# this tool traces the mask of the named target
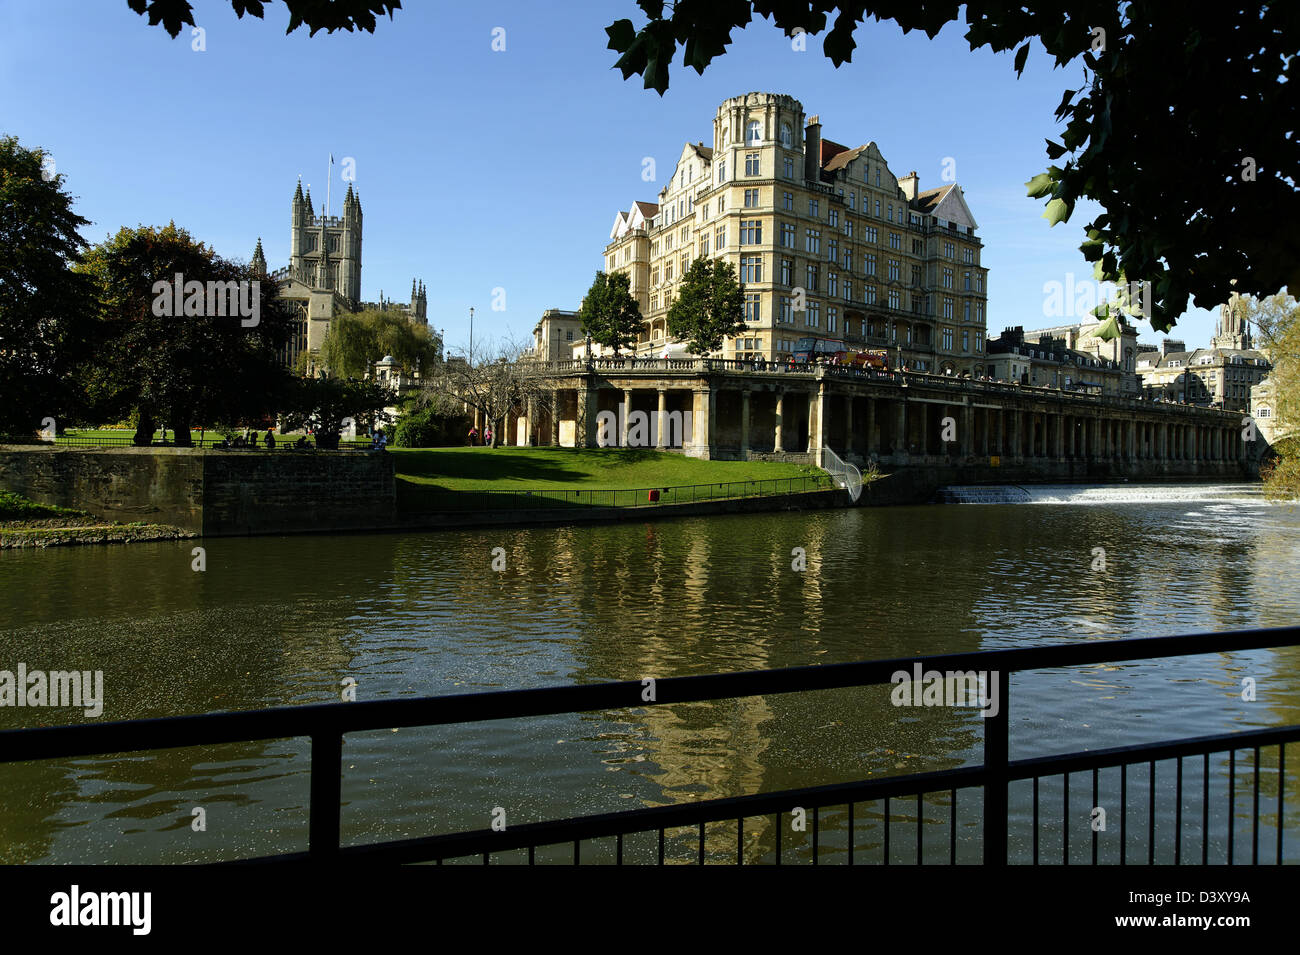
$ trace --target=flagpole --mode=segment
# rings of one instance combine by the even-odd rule
[[[330,204],[330,191],[332,184],[332,167],[333,161],[332,152],[329,155],[329,166],[327,172],[327,199],[325,215],[328,219]]]

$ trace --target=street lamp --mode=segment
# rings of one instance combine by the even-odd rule
[[[474,308],[470,306],[470,327],[469,350],[469,358],[471,367],[472,367],[473,355],[473,330]]]

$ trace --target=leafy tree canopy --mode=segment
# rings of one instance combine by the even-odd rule
[[[688,350],[699,356],[721,348],[724,338],[745,330],[743,290],[737,282],[734,266],[726,260],[698,257],[692,263],[685,275],[677,297],[669,309],[667,317],[668,333],[675,338],[688,341]]]
[[[283,0],[291,15],[286,33],[290,33],[305,24],[311,36],[323,29],[330,34],[338,30],[374,32],[377,16],[388,15],[391,19],[394,11],[401,8],[400,0]],[[126,0],[130,9],[141,15],[147,15],[151,26],[160,24],[174,39],[184,26],[194,27],[193,8],[189,0]],[[265,6],[274,4],[274,0],[228,0],[240,20],[247,13],[259,19],[264,18]]]
[[[86,354],[84,337],[76,333],[78,320],[89,310],[95,292],[89,278],[69,271],[78,260],[85,243],[78,231],[90,223],[72,211],[73,198],[64,189],[64,176],[54,173],[43,151],[23,148],[14,136],[0,138],[0,396],[0,433],[28,434],[37,430],[46,416],[58,422],[81,411],[78,391],[72,386],[71,367]]]
[[[1166,332],[1193,300],[1206,309],[1226,301],[1232,291],[1267,296],[1285,286],[1300,295],[1300,232],[1280,224],[1298,221],[1300,145],[1294,133],[1300,98],[1300,3],[1236,4],[1197,11],[1161,0],[1043,0],[1027,5],[990,0],[915,2],[908,0],[757,0],[742,2],[637,0],[647,20],[639,29],[627,18],[608,26],[609,48],[621,54],[616,64],[626,79],[636,74],[662,95],[669,86],[669,67],[680,43],[683,63],[700,73],[727,48],[733,29],[746,27],[756,13],[787,33],[825,34],[822,49],[836,67],[852,59],[858,26],[868,17],[933,36],[964,15],[970,49],[1015,50],[1014,67],[1019,77],[1035,40],[1061,65],[1082,61],[1083,85],[1064,91],[1054,118],[1065,126],[1045,147],[1052,165],[1026,182],[1029,196],[1046,201],[1044,216],[1052,225],[1068,220],[1080,198],[1097,201],[1106,211],[1087,225],[1081,250],[1101,281],[1152,283],[1151,325]],[[1105,334],[1119,333],[1112,320]]]
[[[605,347],[611,348],[616,356],[624,349],[635,345],[643,320],[638,301],[630,294],[630,279],[627,273],[618,272],[608,275],[602,271],[597,271],[593,283],[584,297],[578,313],[584,332],[589,333],[593,341]]]
[[[347,378],[363,378],[369,373],[374,363],[385,357],[392,357],[397,368],[404,373],[428,374],[440,357],[439,342],[426,325],[413,322],[402,313],[391,311],[364,311],[334,317],[322,345],[320,361],[335,376]]]
[[[84,327],[95,353],[81,368],[81,381],[101,417],[113,420],[134,412],[138,420],[137,440],[144,444],[158,421],[176,430],[178,443],[188,442],[191,423],[239,420],[275,412],[288,378],[278,353],[289,337],[289,324],[274,282],[260,281],[249,266],[224,259],[173,223],[163,227],[122,228],[116,235],[88,251],[78,269],[92,278],[99,292],[95,320]],[[232,297],[228,286],[247,282],[245,300],[252,307],[255,287],[257,316],[246,319],[238,313],[238,290]],[[178,315],[174,290],[177,273],[183,277],[183,293],[195,281],[205,289],[198,297],[182,294],[184,309]],[[217,282],[228,290],[214,295]]]

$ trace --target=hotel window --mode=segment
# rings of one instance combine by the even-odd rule
[[[910,324],[904,326],[905,328],[905,343],[909,345],[912,344],[913,328]]]
[[[762,282],[762,261],[761,256],[742,256],[740,280],[742,284],[749,284]]]
[[[755,176],[759,175],[759,165],[760,153],[747,153],[745,157],[745,172],[746,176]]]
[[[864,163],[863,172],[864,182],[869,182],[870,174],[870,166]]]
[[[806,252],[813,254],[820,254],[820,230],[807,229],[806,232]]]
[[[791,179],[795,178],[794,167],[794,160],[790,157],[785,157],[783,164],[784,178]]]
[[[725,180],[725,161],[721,161],[716,164],[716,171],[717,183],[722,184]]]
[[[660,270],[657,266],[651,270],[650,279],[651,286],[657,286],[659,283]]]
[[[819,275],[819,266],[813,265],[808,265],[806,271],[807,280],[806,283],[806,289],[811,292],[818,291]]]
[[[953,288],[953,272],[951,268],[944,268],[942,271],[942,287],[950,289]]]
[[[971,319],[971,303],[967,301],[963,303],[964,315],[964,321],[969,322]]]
[[[680,238],[683,245],[685,245],[689,238],[689,226],[683,226],[680,231]]]
[[[721,251],[726,245],[726,228],[725,226],[717,228],[715,236],[716,241],[715,246],[716,250]]]
[[[867,276],[876,276],[876,255],[872,254],[866,254],[864,260],[864,271]]]
[[[744,192],[744,207],[757,207],[759,204],[759,189],[746,189]]]
[[[943,317],[947,319],[953,319],[953,300],[950,298],[945,298],[943,306]]]
[[[838,313],[836,308],[832,307],[828,307],[827,312],[827,331],[830,333],[837,333]]]
[[[700,252],[701,256],[708,256],[710,252],[710,237],[706,232],[700,240]]]
[[[809,215],[816,218],[819,218],[819,200],[815,199],[809,199]]]
[[[827,293],[830,296],[834,296],[838,295],[838,275],[834,272],[828,272]]]
[[[761,220],[742,220],[740,226],[740,245],[750,245],[761,244],[762,240]]]
[[[870,226],[864,226],[864,237],[866,242],[873,243],[878,243],[878,228]]]
[[[944,247],[944,257],[950,259],[954,258],[955,248],[954,243],[945,240]]]
[[[900,279],[900,262],[895,259],[888,259],[888,276],[889,280],[896,281]]]
[[[881,200],[877,198],[875,201],[875,217],[880,219],[881,215]]]
[[[718,201],[718,213],[720,214],[724,212],[726,207],[726,201],[725,196],[719,196]]]
[[[833,263],[838,263],[839,259],[838,248],[838,239],[828,239],[828,260]]]
[[[880,185],[880,168],[878,165],[876,168],[876,186]],[[880,201],[878,198],[876,201],[876,215],[880,215]]]
[[[846,271],[850,271],[852,268],[852,251],[849,247],[844,250],[843,261],[843,267]]]
[[[984,290],[984,279],[982,274],[976,274],[976,291],[982,293]]]
[[[971,288],[971,273],[967,270],[964,274],[964,290],[969,291]]]
[[[757,145],[761,140],[761,123],[757,120],[748,122],[746,129],[746,145]]]
[[[891,249],[897,250],[901,250],[901,234],[891,232],[889,235],[889,245]]]
[[[852,301],[852,282],[847,277],[843,284],[844,299],[847,303]]]
[[[745,297],[745,321],[758,323],[761,319],[760,295],[757,293],[747,293]]]
[[[807,306],[805,323],[807,327],[814,328],[818,328],[820,324],[820,304],[816,302],[809,302]]]
[[[911,266],[911,284],[913,287],[917,287],[921,285],[922,271],[920,266]]]
[[[782,223],[780,233],[780,246],[788,248],[794,248],[795,236],[795,229],[794,225],[787,223]]]
[[[946,351],[953,351],[954,331],[951,327],[944,327],[942,334],[942,348]]]
[[[856,210],[856,194],[854,191],[850,191],[848,204],[850,210]]]
[[[892,289],[888,293],[888,304],[890,308],[896,310],[900,308],[900,291]]]
[[[912,254],[919,256],[923,255],[923,242],[919,239],[912,239]]]
[[[838,228],[839,224],[839,211],[833,207],[828,210],[828,225],[832,228]]]
[[[791,299],[787,296],[780,297],[780,311],[778,319],[780,323],[789,324],[793,322],[793,315]]]
[[[665,253],[673,249],[673,237],[671,233],[668,234],[665,234],[664,241],[664,249]]]
[[[783,208],[787,210],[793,211],[794,207],[794,198],[793,193],[787,191],[783,193]]]
[[[980,323],[984,323],[984,307],[983,303],[976,303],[976,321]]]
[[[844,229],[844,233],[848,238],[852,238],[854,233],[854,226],[852,221],[846,217],[846,220]]]
[[[788,287],[793,286],[794,259],[784,258],[781,260],[780,273],[780,284],[784,285]]]
[[[962,352],[969,352],[969,329],[962,329]]]
[[[876,286],[870,285],[864,286],[864,300],[866,304],[875,304],[877,301],[877,290]]]
[[[963,262],[966,264],[974,264],[974,250],[970,248],[963,248]]]
[[[975,336],[975,349],[976,353],[983,353],[983,333],[979,331],[976,331]]]
[[[891,202],[887,207],[887,217],[889,221],[893,222],[893,206]]]
[[[664,270],[665,282],[672,282],[674,274],[673,267],[673,263],[670,261],[665,263]]]

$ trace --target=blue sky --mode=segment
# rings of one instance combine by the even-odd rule
[[[414,0],[370,34],[284,34],[288,16],[283,4],[269,3],[265,20],[236,18],[227,0],[193,0],[206,49],[197,52],[188,30],[174,40],[118,0],[10,0],[0,7],[0,132],[51,152],[95,243],[124,225],[176,222],[229,257],[248,258],[259,235],[272,269],[288,263],[290,198],[300,174],[318,208],[325,199],[329,153],[335,155],[332,214],[341,209],[343,158],[353,158],[364,209],[363,297],[407,299],[413,276],[428,283],[430,322],[453,349],[467,338],[469,308],[475,307],[475,336],[526,336],[546,307],[575,308],[599,267],[614,215],[635,199],[654,200],[685,141],[710,140],[712,116],[723,99],[753,90],[790,93],[821,118],[824,137],[852,146],[874,140],[898,175],[916,169],[923,189],[939,186],[944,160],[950,156],[985,243],[991,334],[1007,326],[1044,327],[1069,321],[1046,314],[1044,283],[1089,282],[1092,268],[1077,251],[1084,225],[1100,210],[1081,206],[1070,221],[1050,229],[1022,184],[1048,165],[1043,140],[1058,131],[1052,115],[1064,89],[1082,85],[1080,66],[1058,70],[1038,46],[1018,81],[1009,54],[968,51],[961,25],[950,25],[934,40],[884,24],[863,24],[853,63],[835,70],[813,36],[801,53],[766,20],[750,24],[702,77],[675,64],[670,91],[663,98],[615,70],[604,27],[617,18],[642,19],[633,0],[448,4]],[[1208,343],[1215,316],[1197,308],[1182,317],[1173,333],[1193,345]],[[642,182],[642,161],[654,157],[659,181]],[[505,51],[492,50],[494,29],[504,29]],[[504,310],[492,310],[496,288],[505,289]],[[1142,322],[1143,341],[1162,338]]]

